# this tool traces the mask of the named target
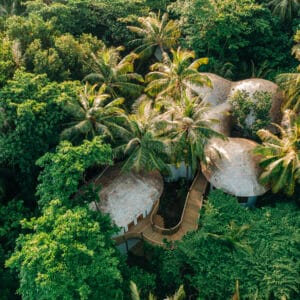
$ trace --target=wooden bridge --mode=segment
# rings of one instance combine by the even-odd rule
[[[132,226],[125,234],[114,238],[117,244],[123,243],[130,239],[138,238],[146,241],[154,245],[164,246],[164,240],[171,242],[182,239],[185,234],[190,231],[197,230],[198,226],[198,222],[203,201],[203,196],[206,190],[207,182],[205,178],[201,172],[198,172],[189,190],[180,220],[178,224],[171,228],[165,228],[161,227],[154,221],[157,216],[157,212],[159,204],[159,200],[154,206],[151,213],[145,218],[139,221],[137,224]]]

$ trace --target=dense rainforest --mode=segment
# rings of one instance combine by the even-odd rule
[[[294,0],[92,0],[0,0],[0,296],[0,300],[23,299],[104,299],[154,299],[153,293],[159,300],[171,294],[170,299],[238,299],[300,299],[300,217],[299,212],[300,184],[300,0]],[[189,85],[210,86],[210,80],[201,72],[211,72],[233,81],[249,78],[263,78],[277,83],[284,93],[284,123],[276,135],[268,131],[265,117],[266,105],[260,113],[262,122],[250,132],[261,144],[257,150],[264,158],[261,163],[265,171],[261,180],[273,188],[262,200],[260,208],[246,209],[239,205],[236,198],[217,191],[210,193],[202,211],[198,231],[191,232],[175,244],[161,248],[146,244],[144,259],[132,258],[119,252],[112,238],[119,230],[111,221],[109,216],[89,209],[89,204],[98,198],[98,190],[90,181],[107,166],[122,162],[122,171],[158,170],[164,173],[169,163],[185,162],[194,172],[200,166],[199,161],[205,161],[204,146],[211,137],[223,137],[210,127],[213,120],[204,120],[201,100],[188,92]],[[268,95],[258,95],[262,103],[267,103]],[[242,111],[239,107],[233,112],[238,119]],[[240,94],[244,104],[248,95]]]

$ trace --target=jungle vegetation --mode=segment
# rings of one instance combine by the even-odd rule
[[[47,0],[2,0],[0,6],[0,299],[50,300],[59,299],[153,299],[156,294],[159,300],[169,295],[169,299],[227,299],[300,299],[300,241],[299,222],[300,144],[299,126],[300,88],[300,2],[296,0],[285,1],[267,0]],[[261,141],[256,151],[262,156],[261,165],[264,169],[261,180],[271,186],[273,192],[262,208],[251,210],[240,207],[235,198],[216,191],[209,196],[200,219],[201,229],[188,235],[174,247],[150,248],[144,264],[128,264],[127,258],[119,253],[111,237],[118,231],[108,216],[89,210],[89,204],[98,199],[98,192],[89,179],[94,173],[116,162],[123,162],[123,171],[158,170],[165,172],[167,164],[182,162],[196,170],[204,159],[204,147],[211,137],[223,137],[211,128],[213,120],[202,118],[208,106],[188,90],[189,84],[211,87],[211,81],[201,72],[212,72],[232,80],[259,77],[277,82],[284,94],[284,119],[276,134],[267,128],[269,120],[262,118],[270,97],[266,94],[255,95],[263,102],[257,109],[262,119],[244,134]],[[236,116],[243,128],[243,113],[253,108],[248,100],[249,95],[242,93],[232,100],[237,102]]]

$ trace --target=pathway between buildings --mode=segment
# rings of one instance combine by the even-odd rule
[[[166,235],[159,232],[154,231],[151,224],[151,215],[149,215],[144,219],[140,221],[126,232],[123,236],[116,237],[115,239],[117,244],[122,243],[129,239],[136,238],[142,239],[152,244],[162,246],[164,245],[164,240],[170,241],[170,242],[182,239],[185,234],[190,231],[197,230],[198,226],[198,222],[200,215],[200,210],[202,206],[203,201],[203,197],[207,185],[207,181],[201,172],[198,173],[192,184],[190,188],[185,210],[180,228],[177,232],[171,235]]]

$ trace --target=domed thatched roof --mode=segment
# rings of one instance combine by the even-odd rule
[[[213,87],[208,87],[206,86],[200,87],[193,85],[191,85],[191,89],[198,95],[202,98],[204,102],[208,103],[212,106],[218,105],[222,103],[226,102],[228,94],[230,90],[231,86],[231,82],[217,75],[210,73],[201,73],[201,74],[206,76],[211,80],[212,86]]]
[[[228,138],[226,141],[214,138],[209,143],[205,150],[207,161],[207,165],[202,164],[202,172],[209,182],[215,187],[221,189],[225,192],[234,195],[244,197],[263,195],[268,189],[259,183],[258,179],[262,171],[258,165],[259,157],[254,155],[252,151],[258,145],[255,142],[241,138]]]
[[[255,92],[260,91],[269,92],[272,97],[272,105],[270,111],[271,122],[280,123],[281,117],[281,112],[280,108],[282,103],[283,97],[282,93],[279,90],[277,85],[270,81],[262,79],[256,78],[248,79],[232,83],[230,91],[228,95],[228,100],[232,97],[236,91],[241,91],[243,90],[249,93],[251,97]]]
[[[212,123],[212,124],[211,128],[216,131],[226,136],[229,136],[231,131],[232,122],[231,113],[230,115],[231,105],[227,102],[223,103],[215,106],[209,107],[208,111],[204,114],[204,119],[209,119],[216,120],[216,122]]]
[[[120,227],[125,227],[137,217],[147,211],[149,213],[153,205],[161,196],[163,189],[163,181],[162,177],[158,171],[144,173],[144,172],[137,173],[131,172],[121,172],[118,166],[114,166],[107,170],[97,183],[102,185],[99,195],[100,197],[100,202],[98,205],[102,212],[110,214],[111,218],[116,225]],[[93,209],[96,209],[95,205],[93,205]]]

